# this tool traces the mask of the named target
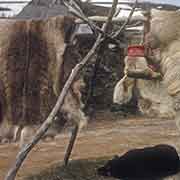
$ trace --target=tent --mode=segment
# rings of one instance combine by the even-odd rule
[[[36,18],[41,19],[54,16],[61,15],[71,15],[68,11],[67,7],[65,7],[61,0],[32,0],[28,5],[23,8],[23,9],[15,18],[25,19],[29,19],[33,18],[34,19]],[[108,9],[110,8],[102,7],[86,3],[85,2],[81,4],[81,7],[84,12],[87,16],[98,15],[107,15],[108,13]]]

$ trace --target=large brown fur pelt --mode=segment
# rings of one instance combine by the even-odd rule
[[[0,93],[1,117],[0,121],[3,128],[3,124],[13,126],[29,126],[40,125],[46,118],[53,107],[69,73],[70,73],[72,68],[77,62],[74,62],[71,58],[64,60],[64,53],[66,46],[65,39],[67,26],[74,24],[74,19],[62,16],[55,17],[42,20],[0,20],[0,78]],[[73,118],[77,121],[86,120],[80,106],[82,106],[80,98],[81,98],[80,91],[81,86],[84,86],[82,79],[76,79],[72,87],[65,100],[63,108],[64,112],[68,114],[69,118]]]

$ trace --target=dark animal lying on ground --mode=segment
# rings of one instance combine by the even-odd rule
[[[118,156],[109,161],[102,167],[101,167],[97,170],[99,175],[113,177],[123,179],[140,179],[159,178],[168,176],[176,174],[179,170],[179,157],[177,152],[175,148],[171,146],[167,145],[157,145],[157,146],[131,150],[119,157]]]

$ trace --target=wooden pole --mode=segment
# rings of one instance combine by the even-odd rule
[[[77,136],[79,128],[77,124],[76,124],[74,128],[73,127],[71,134],[72,132],[71,137],[68,145],[64,159],[64,165],[66,166],[68,163],[72,150]]]
[[[149,7],[147,10],[143,12],[143,14],[146,18],[146,21],[144,21],[144,25],[143,38],[143,45],[145,42],[145,38],[148,32],[150,32],[150,25],[151,15],[151,11]],[[145,55],[147,55],[151,53],[151,51],[146,45],[145,47]]]

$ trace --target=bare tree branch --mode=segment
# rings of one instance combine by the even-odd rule
[[[27,157],[28,154],[32,149],[39,141],[43,136],[54,121],[56,116],[56,115],[61,108],[63,104],[65,98],[73,82],[78,74],[82,69],[96,53],[99,47],[103,41],[104,39],[104,37],[102,37],[102,33],[101,35],[100,33],[96,41],[91,49],[82,61],[78,64],[75,67],[72,71],[62,90],[61,94],[60,94],[56,103],[53,109],[46,120],[38,130],[37,132],[30,142],[23,147],[16,157],[15,163],[13,164],[11,168],[8,172],[7,177],[6,175],[5,180],[15,180],[16,175],[26,157]],[[114,0],[113,3],[112,7],[109,13],[109,17],[107,22],[103,25],[102,30],[105,34],[107,32],[108,28],[109,25],[114,14],[112,13],[115,13],[118,2],[118,0]]]
[[[116,11],[117,5],[118,4],[118,0],[113,0],[113,3],[110,11],[109,12],[107,21],[104,26],[103,29],[104,33],[106,34],[108,30],[109,26]]]
[[[73,14],[77,17],[81,19],[82,21],[87,23],[94,32],[99,31],[101,33],[103,33],[103,31],[91,21],[89,20],[88,19],[85,15],[81,9],[80,11],[80,9],[76,3],[77,2],[72,1],[68,2],[70,1],[64,0],[63,2],[66,7],[67,7],[69,12]]]
[[[136,0],[132,9],[127,19],[117,32],[115,32],[112,36],[113,38],[117,38],[122,32],[125,28],[128,23],[129,23],[136,8],[138,1],[139,0]]]
[[[107,21],[107,17],[105,16],[91,16],[86,19],[90,22],[94,21],[99,22],[105,22]],[[126,22],[129,18],[127,17],[113,17],[112,20],[113,23],[119,23],[123,22],[121,23]],[[131,17],[131,19],[129,21],[133,23],[133,22],[140,21],[141,21],[141,23],[147,20],[148,19],[142,16],[133,16],[135,17]],[[74,22],[79,23],[80,23],[84,22],[89,23],[81,18],[79,19],[78,19]],[[97,28],[98,28],[98,26],[94,26]]]
[[[111,17],[112,21],[115,22],[120,22],[125,21],[123,25],[122,25],[118,31],[111,35],[107,35],[109,34],[103,32],[99,27],[94,24],[93,20],[96,21],[101,21],[103,22],[108,21],[108,18],[106,17],[95,16],[87,18],[83,13],[82,11],[78,11],[77,6],[77,4],[74,8],[72,5],[72,2],[71,4],[66,1],[64,1],[64,3],[68,8],[70,12],[74,14],[74,15],[82,20],[81,22],[78,18],[76,21],[78,23],[82,22],[82,21],[88,24],[93,31],[97,33],[98,32],[102,34],[107,38],[108,38],[118,45],[121,47],[120,43],[117,39],[117,38],[122,32],[126,27],[130,21],[135,21],[139,20],[142,21],[146,21],[146,18],[144,17],[139,17],[139,16],[132,18],[132,16],[136,8],[138,1],[139,0],[136,0],[132,9],[128,17],[127,18]]]
[[[121,43],[115,38],[112,38],[109,34],[105,33],[104,32],[102,29],[95,25],[95,24],[91,19],[87,18],[83,12],[82,11],[78,11],[77,7],[76,9],[77,5],[77,3],[75,7],[73,6],[74,2],[73,5],[71,2],[71,5],[68,1],[64,0],[64,2],[63,0],[64,4],[72,14],[75,14],[73,15],[77,17],[80,18],[75,21],[76,23],[80,23],[84,22],[87,23],[95,34],[101,33],[104,37],[109,39],[114,43],[118,45],[120,47],[121,47]],[[107,20],[107,16],[105,21],[104,19],[104,22],[108,21]]]

